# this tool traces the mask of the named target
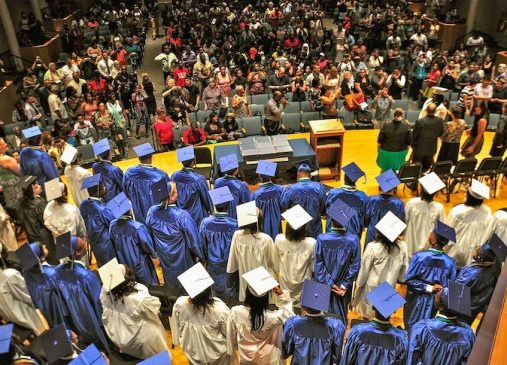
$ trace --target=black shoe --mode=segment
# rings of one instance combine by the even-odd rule
[[[148,138],[149,134],[147,133],[145,133],[144,137],[147,138]]]
[[[139,140],[141,138],[139,137],[141,136],[137,135],[134,137]]]

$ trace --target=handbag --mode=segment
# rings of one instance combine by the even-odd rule
[[[344,100],[345,105],[348,110],[352,110],[355,109],[355,105],[354,101],[355,95],[354,93],[350,93],[350,94],[344,96]]]

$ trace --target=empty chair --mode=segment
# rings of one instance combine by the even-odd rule
[[[493,113],[489,115],[489,122],[487,128],[488,131],[496,131],[500,118],[500,114]]]
[[[451,102],[458,101],[459,99],[459,92],[451,92],[450,96],[450,100]]]
[[[498,172],[502,165],[502,157],[489,157],[483,159],[480,163],[474,174],[477,179],[482,180],[486,177],[490,177],[493,183],[494,189],[493,195],[496,197],[497,180],[500,174]]]
[[[418,162],[414,163],[407,163],[402,165],[398,173],[398,177],[400,181],[404,186],[403,190],[405,190],[406,185],[410,183],[415,183],[415,188],[417,187],[419,177],[420,177],[422,169],[422,164]],[[417,190],[418,192],[418,189],[414,189]]]
[[[344,100],[342,99],[337,99],[336,102],[336,106],[337,110],[341,110],[343,108],[344,104]]]
[[[298,102],[290,102],[286,104],[283,110],[284,110],[284,113],[296,113],[300,112],[300,103]]]
[[[209,182],[213,174],[213,160],[211,150],[207,147],[195,147],[194,150],[196,165],[194,169],[197,173],[205,177]]]
[[[8,135],[13,134],[13,130],[17,127],[21,129],[21,130],[26,128],[27,126],[25,122],[19,122],[15,123],[9,123],[4,125],[4,130],[6,135]]]
[[[338,113],[338,117],[342,119],[344,127],[355,127],[354,120],[354,113],[350,111],[344,110],[340,110]]]
[[[281,122],[288,133],[293,133],[301,131],[301,114],[299,113],[284,113],[282,116]]]
[[[189,119],[191,123],[193,122],[197,122],[197,116],[195,112],[190,111],[188,112],[189,116]]]
[[[301,121],[305,129],[309,129],[310,125],[309,126],[309,121],[315,120],[319,120],[321,119],[320,114],[319,112],[306,112],[301,114]]]
[[[285,98],[286,97],[288,101],[292,102],[293,94],[292,92],[286,92],[285,94]]]
[[[447,184],[447,202],[451,201],[450,200],[450,195],[456,186],[456,185],[460,186],[465,180],[470,179],[474,176],[475,170],[477,163],[477,159],[473,158],[459,160],[454,169],[449,177]]]
[[[208,118],[211,113],[211,111],[210,110],[204,111],[205,110],[201,110],[197,112],[197,122],[201,123],[202,124],[206,123],[206,122]]]
[[[265,106],[263,105],[252,104],[251,106],[250,104],[251,114],[254,115],[257,113],[260,113],[263,117],[265,113]]]
[[[417,119],[418,119],[419,115],[419,111],[408,111],[404,114],[406,114],[406,120],[408,120],[411,126],[414,126]]]
[[[408,100],[402,100],[398,99],[394,101],[393,108],[400,108],[407,112],[408,108]]]
[[[445,161],[436,161],[431,168],[430,172],[434,172],[442,181],[446,182],[450,175],[452,171],[453,166],[453,162],[449,160]]]
[[[256,95],[251,95],[251,104],[265,105],[269,99],[269,94],[260,94]]]
[[[305,113],[308,112],[313,112],[313,110],[309,101],[302,101],[304,102],[300,102],[300,108],[301,112]]]
[[[256,116],[252,117],[247,117],[241,118],[242,127],[246,136],[262,135],[263,133],[262,122],[260,117],[259,116]]]

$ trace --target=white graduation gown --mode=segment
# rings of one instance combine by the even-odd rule
[[[303,283],[305,279],[312,279],[315,262],[315,250],[316,240],[311,237],[306,237],[303,241],[297,242],[292,242],[287,239],[284,234],[278,234],[275,239],[275,247],[274,262],[276,266],[276,271],[279,271],[279,282],[282,289],[288,290],[294,305],[299,304],[302,290]]]
[[[263,328],[252,333],[250,323],[250,309],[242,305],[236,306],[232,308],[227,324],[227,350],[230,355],[235,354],[235,350],[239,350],[240,365],[281,365],[285,363],[281,358],[282,335],[284,322],[294,314],[292,308],[292,304],[288,290],[278,297],[280,309],[272,311],[268,309],[265,313]]]
[[[5,320],[9,321],[26,328],[32,329],[35,334],[39,335],[47,329],[48,325],[44,317],[39,310],[35,309],[24,279],[20,272],[11,268],[0,269],[0,315]]]
[[[493,232],[495,222],[490,208],[484,204],[478,207],[471,207],[464,204],[460,204],[451,209],[447,217],[446,223],[455,229],[457,240],[456,244],[445,246],[448,255],[454,259],[457,267],[460,268],[472,261],[477,248],[481,246],[489,239]]]
[[[18,249],[17,241],[14,230],[12,227],[10,220],[6,220],[7,214],[4,209],[0,203],[0,242],[6,249],[10,251],[14,251]]]
[[[120,300],[114,301],[112,295],[106,294],[105,288],[102,288],[100,298],[103,308],[102,320],[107,334],[113,343],[119,348],[120,352],[142,359],[148,358],[157,354],[168,350],[168,340],[166,332],[158,316],[161,304],[158,298],[150,295],[147,287],[142,284],[138,283],[135,286],[138,291],[123,298],[123,302]]]
[[[495,232],[502,241],[507,244],[507,212],[502,210],[498,210],[494,215],[495,225]]]
[[[445,217],[445,213],[443,204],[436,202],[427,202],[418,197],[409,200],[405,206],[406,220],[407,227],[405,234],[405,239],[409,256],[410,257],[416,252],[427,249],[429,248],[428,237],[433,230],[437,221],[439,220],[443,222]]]
[[[241,276],[245,273],[250,271],[262,265],[272,276],[275,271],[275,266],[273,258],[274,252],[274,243],[271,237],[264,233],[260,232],[253,234],[248,233],[241,229],[235,232],[232,238],[227,269],[227,273],[233,273],[239,271],[240,282],[239,289],[239,301],[244,301],[247,284]]]
[[[356,282],[356,292],[352,304],[355,310],[361,315],[368,318],[373,316],[374,312],[370,304],[366,299],[366,295],[385,281],[395,288],[396,282],[402,282],[409,263],[406,243],[403,241],[398,241],[398,245],[399,249],[393,248],[389,254],[387,250],[380,242],[374,241],[368,243],[362,257],[361,267]]]
[[[91,176],[90,172],[80,166],[76,165],[67,165],[64,170],[64,174],[66,178],[69,190],[70,190],[73,200],[78,208],[81,202],[89,197],[88,193],[86,189],[81,190],[82,183],[86,178]]]
[[[44,224],[52,233],[54,237],[56,237],[69,231],[70,231],[72,236],[77,236],[81,238],[86,238],[86,228],[83,220],[77,207],[67,203],[59,204],[52,200],[46,206],[43,214]]]
[[[173,323],[171,325],[173,345],[181,345],[182,349],[190,364],[201,365],[229,365],[231,356],[227,355],[227,345],[226,341],[227,329],[227,320],[229,316],[230,310],[225,303],[218,298],[214,298],[214,302],[212,306],[207,308],[205,314],[194,311],[193,306],[189,301],[189,296],[181,296],[176,302],[173,308]]]

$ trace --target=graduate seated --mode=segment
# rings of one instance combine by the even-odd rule
[[[0,364],[11,365],[11,364],[30,365],[39,365],[41,361],[38,357],[28,353],[23,347],[23,345],[17,336],[13,336],[14,323],[9,323],[11,324],[0,325]]]

